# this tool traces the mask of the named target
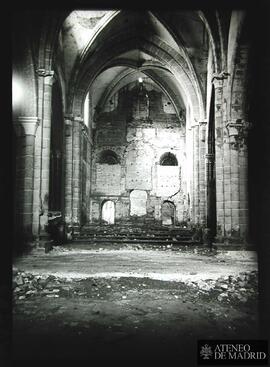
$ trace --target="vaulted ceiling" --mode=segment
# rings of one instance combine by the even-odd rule
[[[93,107],[103,106],[107,98],[109,98],[121,88],[140,77],[150,78],[158,89],[162,90],[170,99],[177,112],[190,105],[197,109],[197,116],[204,113],[207,66],[209,50],[209,42],[205,25],[197,12],[191,11],[171,12],[131,11],[108,10],[108,11],[77,10],[72,12],[66,17],[59,34],[58,53],[61,57],[64,75],[66,82],[69,86],[68,91],[70,100],[70,104],[74,103],[74,96],[79,91],[84,97],[89,90],[92,96]],[[82,97],[80,103],[84,102]]]
[[[17,30],[14,42],[15,50],[14,64],[20,66],[27,47],[24,40],[20,35],[27,34],[33,57],[33,69],[54,70],[60,76],[66,113],[82,114],[85,97],[89,90],[93,98],[93,107],[102,106],[111,95],[138,77],[150,78],[156,86],[167,95],[178,112],[182,109],[190,110],[194,120],[204,119],[206,115],[207,87],[211,73],[226,70],[226,50],[228,39],[225,37],[231,14],[225,14],[222,18],[218,12],[193,10],[166,11],[108,10],[75,10],[69,11],[54,11],[31,12],[19,13],[14,19],[14,25]],[[21,52],[17,51],[20,44]],[[20,29],[25,29],[21,34]]]

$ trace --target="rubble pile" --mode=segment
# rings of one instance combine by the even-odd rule
[[[211,299],[215,299],[220,302],[233,303],[231,302],[241,303],[245,303],[248,301],[256,301],[258,298],[258,271],[252,271],[250,272],[242,272],[236,275],[231,275],[223,277],[219,277],[217,280],[210,279],[195,281],[189,280],[187,284],[193,288],[197,293],[197,294],[202,296],[205,295]]]
[[[13,269],[13,295],[15,300],[23,300],[35,296],[41,296],[51,298],[57,298],[61,296],[65,297],[98,295],[100,291],[104,293],[103,296],[107,297],[105,290],[123,291],[123,289],[118,289],[120,283],[112,279],[79,279],[73,280],[46,274],[40,275],[35,275],[31,273],[21,271],[17,269]],[[178,295],[177,297],[181,299],[188,294],[190,298],[195,300],[199,298],[216,301],[229,304],[236,303],[246,304],[248,302],[255,302],[258,298],[258,271],[244,272],[235,275],[230,275],[216,279],[196,280],[191,279],[177,283],[176,288]],[[139,283],[134,278],[138,292],[141,288]]]
[[[12,283],[13,293],[13,298],[21,300],[31,297],[35,295],[43,295],[50,298],[58,298],[61,290],[62,290],[64,285],[67,279],[61,279],[56,277],[52,275],[46,275],[42,276],[24,272],[20,271],[16,269],[13,269],[13,279]]]

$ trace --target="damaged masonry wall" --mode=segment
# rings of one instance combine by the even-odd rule
[[[94,137],[92,172],[92,185],[90,212],[90,221],[94,223],[102,220],[102,212],[104,203],[109,200],[113,202],[115,222],[126,222],[134,219],[143,223],[149,223],[178,224],[188,219],[189,213],[188,207],[185,171],[185,132],[184,109],[180,119],[176,114],[174,109],[166,96],[150,84],[133,82],[119,91],[106,105],[103,111],[96,118],[96,129]],[[160,161],[167,156],[174,158],[174,163],[167,159]]]

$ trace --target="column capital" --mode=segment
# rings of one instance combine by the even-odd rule
[[[79,122],[77,123],[83,124],[84,123],[84,119],[79,115],[78,116],[74,116],[73,120],[75,121],[73,122]]]
[[[36,134],[37,127],[39,126],[40,120],[38,117],[33,116],[19,116],[14,120],[13,125],[17,136],[22,136],[31,135],[35,136]]]
[[[227,131],[228,129],[228,135],[231,136],[239,135],[243,130],[247,131],[251,129],[252,128],[252,124],[251,122],[240,119],[235,119],[237,120],[229,120],[231,121],[226,124]]]
[[[226,129],[227,129],[230,142],[231,145],[235,148],[243,147],[247,142],[248,131],[251,129],[252,125],[251,123],[247,121],[243,121],[242,119],[235,119],[237,120],[232,120],[226,124]]]
[[[65,132],[66,137],[70,137],[72,133],[73,120],[74,118],[73,114],[65,114],[64,116]]]
[[[203,121],[199,121],[200,133],[200,140],[201,142],[205,142],[206,140],[206,130],[207,120],[201,120]]]
[[[238,135],[239,134],[239,130],[243,127],[242,123],[236,123],[230,122],[226,124],[226,128],[228,132],[229,137]]]
[[[202,126],[208,125],[207,124],[207,120],[201,120],[200,122],[199,120],[199,125]]]
[[[74,119],[74,118],[73,114],[65,114],[64,117],[64,121],[66,126],[71,126]]]
[[[65,119],[68,119],[73,120],[74,119],[74,115],[71,113],[65,113],[64,116]]]
[[[40,68],[36,70],[36,72],[40,77],[44,77],[44,80],[45,84],[50,85],[50,86],[54,83],[55,79],[55,75],[54,71],[50,70],[47,70],[43,68]]]
[[[228,78],[229,75],[230,77],[230,73],[228,73],[228,72],[224,70],[219,73],[213,73],[212,79],[212,83],[213,83],[217,81],[223,81],[223,80]]]

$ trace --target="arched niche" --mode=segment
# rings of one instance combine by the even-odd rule
[[[110,200],[107,200],[102,203],[101,212],[101,218],[103,223],[106,224],[114,224],[115,222],[115,204],[114,202]]]
[[[168,201],[164,201],[162,204],[161,212],[162,220],[162,225],[174,225],[175,223],[175,206],[173,202]]]

